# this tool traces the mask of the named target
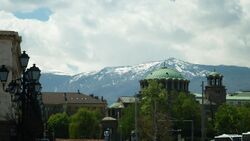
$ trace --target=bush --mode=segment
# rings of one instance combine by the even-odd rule
[[[98,137],[100,129],[99,131],[100,117],[101,119],[101,117],[99,112],[94,111],[90,111],[86,109],[82,108],[80,109],[79,109],[77,113],[76,113],[70,117],[69,132],[69,137],[72,138],[94,138]]]
[[[47,124],[48,122],[48,128],[50,132],[54,132],[55,137],[58,138],[68,138],[68,132],[69,122],[69,118],[67,114],[65,113],[56,113],[58,114],[51,115],[49,118]]]

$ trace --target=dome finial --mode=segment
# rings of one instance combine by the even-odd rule
[[[166,65],[166,60],[164,60],[162,68],[167,68]]]

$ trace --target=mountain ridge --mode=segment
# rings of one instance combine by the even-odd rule
[[[163,66],[173,68],[179,71],[186,78],[190,80],[190,92],[201,93],[201,82],[206,80],[205,75],[211,72],[215,69],[224,75],[224,83],[229,92],[233,92],[239,90],[246,89],[250,89],[250,68],[246,67],[219,65],[218,66],[212,65],[193,64],[182,60],[173,58],[170,58],[165,60],[159,61],[151,61],[146,63],[142,63],[135,65],[121,66],[109,67],[105,67],[97,71],[85,72],[74,75],[61,75],[50,73],[43,73],[41,77],[41,82],[43,87],[43,91],[62,92],[75,92],[79,90],[83,92],[83,93],[92,94],[99,96],[103,96],[109,101],[114,101],[120,96],[128,96],[133,95],[139,91],[139,80],[144,78],[152,71]]]

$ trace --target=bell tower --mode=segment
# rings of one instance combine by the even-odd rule
[[[223,75],[219,73],[214,70],[214,72],[211,72],[211,73],[207,75],[207,86],[205,86],[205,97],[208,101],[213,103],[217,105],[221,105],[221,104],[226,102],[226,90],[224,85],[223,84]]]

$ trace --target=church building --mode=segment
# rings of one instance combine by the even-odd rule
[[[215,105],[220,105],[226,102],[226,90],[224,85],[223,84],[223,75],[215,71],[210,73],[207,76],[207,85],[205,87],[205,99],[212,103],[217,104]]]
[[[175,91],[180,92],[189,93],[189,83],[190,81],[184,78],[182,74],[176,70],[172,68],[163,67],[161,68],[156,70],[152,72],[145,77],[145,79],[141,80],[140,81],[140,85],[141,89],[148,87],[149,81],[151,80],[155,80],[159,83],[163,85],[164,88],[168,91]]]

